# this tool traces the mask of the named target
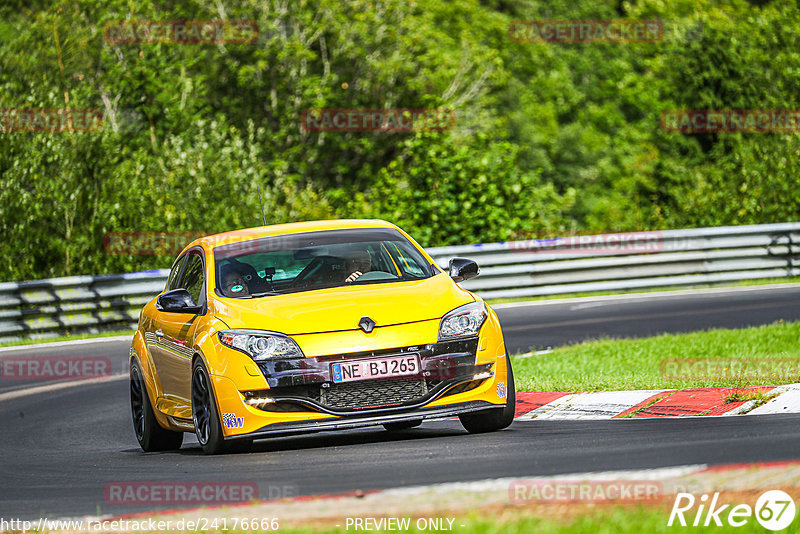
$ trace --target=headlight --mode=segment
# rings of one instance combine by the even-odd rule
[[[225,345],[249,355],[255,361],[262,361],[280,359],[304,358],[304,356],[297,344],[290,338],[282,334],[252,330],[227,330],[219,332],[219,339]]]
[[[439,341],[450,339],[476,336],[488,316],[488,310],[483,302],[475,302],[464,305],[451,311],[444,316],[440,324],[439,335]]]

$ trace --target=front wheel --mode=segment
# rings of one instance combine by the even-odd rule
[[[178,432],[165,429],[158,424],[151,404],[148,395],[143,377],[142,371],[137,361],[133,360],[130,370],[130,401],[134,430],[141,448],[146,452],[176,450],[181,447],[183,440],[183,432]]]
[[[515,410],[515,388],[513,374],[510,359],[506,356],[507,369],[506,406],[502,408],[496,408],[474,413],[459,415],[459,418],[462,425],[469,433],[482,433],[495,431],[503,429],[509,426],[513,421]]]
[[[209,376],[201,359],[197,359],[193,365],[191,388],[192,414],[196,436],[204,453],[210,455],[228,452],[248,452],[253,440],[243,439],[225,443],[214,396]]]

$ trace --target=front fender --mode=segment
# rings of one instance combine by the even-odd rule
[[[196,334],[194,345],[196,349],[195,358],[201,358],[209,374],[215,377],[225,377],[231,380],[239,390],[256,390],[269,388],[265,378],[251,358],[242,352],[224,346],[219,339],[218,333],[229,328],[226,323],[215,317],[210,320],[202,331]]]

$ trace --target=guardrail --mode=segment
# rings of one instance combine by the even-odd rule
[[[169,270],[164,269],[117,275],[66,277],[23,282],[0,283],[0,341],[10,341],[28,338],[47,338],[69,333],[94,332],[113,329],[135,328],[142,306],[163,290]]]
[[[577,292],[620,291],[673,286],[703,286],[754,279],[800,276],[800,223],[776,224],[576,236],[499,243],[431,248],[426,249],[441,267],[446,268],[450,257],[461,256],[475,259],[481,267],[481,276],[462,283],[463,287],[490,299],[499,298],[543,296]],[[17,283],[0,283],[0,341],[38,337],[50,337],[62,334],[135,327],[141,307],[164,288],[168,270],[155,270],[121,275],[68,277]]]
[[[463,287],[490,299],[498,298],[543,296],[577,292],[618,291],[675,286],[709,285],[755,279],[800,276],[800,223],[777,224],[724,227],[598,235],[437,248],[428,250],[440,266],[446,267],[450,257],[462,256],[477,260],[481,268],[480,276],[463,283]]]

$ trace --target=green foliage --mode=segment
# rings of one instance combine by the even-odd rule
[[[452,144],[447,136],[421,135],[406,141],[401,148],[401,155],[382,169],[367,192],[358,193],[344,204],[347,213],[357,217],[375,218],[386,217],[402,227],[416,229],[413,236],[423,244],[455,245],[459,244],[509,240],[526,232],[545,232],[568,224],[562,216],[574,198],[574,190],[559,196],[552,184],[542,184],[537,173],[519,171],[517,146],[507,142],[492,142],[480,133],[467,144]]]
[[[562,231],[608,231],[776,222],[798,219],[798,134],[674,134],[659,129],[660,112],[673,109],[799,109],[800,61],[797,5],[782,2],[640,1],[429,0],[425,2],[357,0],[233,0],[221,3],[180,0],[166,4],[117,0],[42,0],[31,3],[10,2],[0,8],[0,108],[98,108],[105,118],[101,130],[89,132],[0,132],[0,229],[6,237],[0,245],[0,280],[14,280],[167,267],[172,257],[107,255],[102,236],[117,231],[219,231],[261,224],[256,186],[264,193],[268,223],[338,217],[378,217],[396,222],[426,246],[506,240]],[[519,44],[508,37],[509,22],[520,19],[619,19],[663,19],[666,37],[658,43]],[[308,132],[300,128],[301,112],[314,108],[448,108],[457,118],[454,128],[440,133]],[[254,20],[260,31],[255,44],[113,44],[104,39],[105,25],[120,20],[222,20]]]

